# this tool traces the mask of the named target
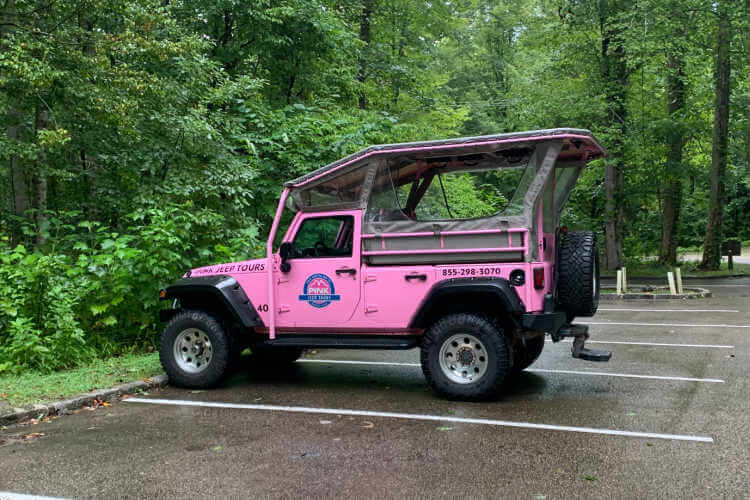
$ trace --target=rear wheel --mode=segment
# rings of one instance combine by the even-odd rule
[[[506,339],[501,328],[486,317],[476,314],[460,313],[444,317],[431,326],[425,334],[421,349],[421,363],[423,372],[429,384],[438,394],[452,399],[473,400],[482,400],[497,395],[510,371],[510,350]]]
[[[214,316],[199,310],[182,310],[173,317],[166,326],[162,335],[159,352],[160,360],[171,384],[182,387],[193,388],[207,388],[215,386],[227,373],[230,362],[230,341],[222,325]]]

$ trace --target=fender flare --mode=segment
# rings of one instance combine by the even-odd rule
[[[489,277],[485,278],[456,278],[443,280],[435,284],[427,294],[410,322],[410,328],[425,328],[427,320],[435,311],[439,304],[452,295],[480,294],[491,296],[501,304],[505,312],[510,314],[512,318],[525,312],[525,307],[514,287],[510,285],[509,281],[503,278]]]
[[[208,295],[214,298],[226,310],[230,313],[233,318],[245,328],[250,328],[258,326],[263,326],[263,322],[253,305],[236,279],[226,275],[213,275],[204,277],[182,278],[166,288],[162,299],[182,299],[193,296]],[[160,310],[160,319],[165,322],[175,313],[176,309]]]

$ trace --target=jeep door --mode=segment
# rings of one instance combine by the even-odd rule
[[[285,240],[293,244],[292,256],[287,261],[290,267],[286,273],[277,270],[277,319],[279,328],[321,328],[345,324],[353,315],[359,304],[361,291],[360,254],[361,211],[336,211],[323,214],[301,213],[297,215]]]

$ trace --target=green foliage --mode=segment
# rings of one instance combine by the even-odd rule
[[[488,174],[472,175],[472,173],[449,174],[434,178],[426,191],[424,196],[416,208],[416,215],[419,220],[431,220],[473,218],[493,215],[503,210],[507,205],[509,196],[505,195],[500,189],[502,176],[500,172],[492,172]],[[401,207],[404,207],[411,183],[400,187]]]
[[[54,247],[29,251],[21,244],[12,249],[5,243],[0,244],[0,364],[4,371],[19,371],[27,369],[48,370],[70,367],[91,359],[98,353],[113,353],[152,346],[157,332],[155,320],[159,307],[156,291],[188,269],[220,260],[235,260],[260,250],[257,227],[250,225],[239,231],[233,231],[223,216],[206,209],[198,209],[188,203],[181,206],[143,207],[125,216],[129,223],[122,234],[97,222],[81,221],[74,224],[77,214],[69,213],[62,217],[50,217],[50,232],[60,235],[54,239]],[[60,236],[62,230],[80,229],[84,231]]]
[[[68,279],[65,272],[66,260],[64,256],[42,254],[38,252],[29,253],[21,244],[12,250],[2,244],[0,260],[0,330],[0,365],[7,369],[36,368],[47,370],[75,365],[91,356],[92,350],[86,344],[83,331],[74,314],[83,297],[75,282]]]

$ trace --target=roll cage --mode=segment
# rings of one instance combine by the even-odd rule
[[[303,211],[360,210],[369,216],[362,222],[362,256],[372,265],[418,262],[435,262],[435,256],[453,255],[465,261],[478,258],[535,260],[539,258],[542,248],[544,227],[553,226],[580,172],[589,161],[605,155],[606,151],[587,129],[550,129],[526,132],[446,140],[372,146],[287,183],[281,196],[267,242],[266,255],[269,271],[274,268],[275,258],[273,244],[284,207],[290,199],[293,209]],[[477,218],[434,220],[417,220],[416,211],[436,177],[445,197],[442,176],[449,173],[522,167],[530,172],[526,184],[520,184],[513,198],[512,209]],[[386,192],[390,189],[395,203],[389,213],[382,207],[374,206],[374,194]],[[274,311],[273,273],[268,272],[269,307]],[[547,211],[551,213],[552,224],[543,223],[542,208],[549,192]],[[396,190],[408,185],[406,199],[402,205]],[[271,314],[269,327],[270,339],[275,337],[275,315]]]

